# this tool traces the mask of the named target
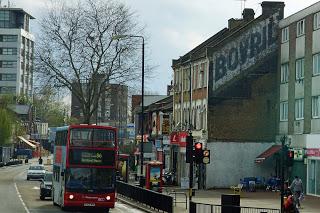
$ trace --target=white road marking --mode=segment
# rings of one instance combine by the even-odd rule
[[[27,213],[31,213],[30,212],[27,207],[23,200],[21,195],[17,187],[16,183],[14,183],[15,188],[18,196],[23,206]]]
[[[36,186],[35,186],[31,189],[38,190],[41,188]]]

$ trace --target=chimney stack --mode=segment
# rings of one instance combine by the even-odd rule
[[[246,22],[253,20],[254,18],[255,13],[253,9],[249,8],[245,8],[243,11],[242,16],[243,16],[243,20]]]
[[[261,3],[262,9],[262,15],[266,16],[270,16],[270,15],[275,13],[277,11],[281,12],[280,13],[280,19],[283,19],[284,15],[284,6],[285,6],[284,2],[270,1],[265,1]]]

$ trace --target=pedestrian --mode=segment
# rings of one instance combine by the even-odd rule
[[[40,163],[38,164],[42,164],[43,162],[43,160],[40,155],[38,162]]]
[[[295,178],[292,183],[291,182],[290,188],[293,193],[294,200],[296,205],[298,205],[298,208],[301,208],[300,198],[303,192],[303,184],[301,179],[297,176],[295,176]]]

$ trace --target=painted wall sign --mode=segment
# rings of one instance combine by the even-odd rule
[[[271,53],[275,51],[277,47],[277,29],[279,22],[280,18],[279,12],[274,14],[270,17],[255,24],[248,29],[243,33],[237,37],[235,37],[233,41],[229,42],[213,53],[212,61],[213,77],[213,90],[215,90],[223,84],[237,76],[243,71],[254,65],[258,61],[269,55]]]

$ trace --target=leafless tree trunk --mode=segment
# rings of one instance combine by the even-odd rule
[[[41,25],[41,35],[36,47],[36,64],[35,68],[38,77],[45,80],[46,84],[52,84],[56,87],[69,89],[72,93],[79,101],[81,110],[83,113],[85,124],[90,122],[97,108],[100,95],[104,93],[109,83],[123,83],[140,79],[141,75],[141,44],[139,40],[131,39],[114,40],[115,36],[120,35],[142,35],[142,29],[137,22],[133,13],[124,5],[115,1],[107,0],[79,0],[77,4],[64,4],[58,3],[50,5],[47,15],[40,21]]]

